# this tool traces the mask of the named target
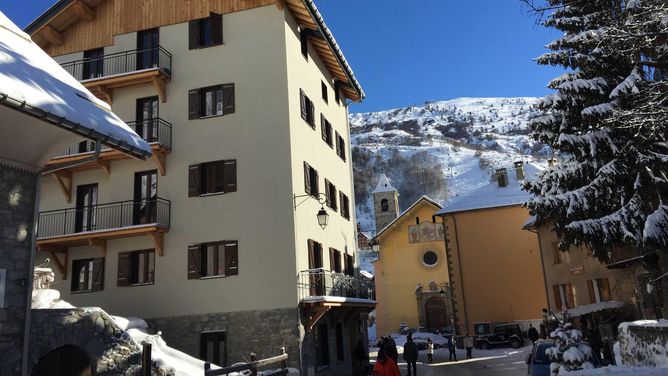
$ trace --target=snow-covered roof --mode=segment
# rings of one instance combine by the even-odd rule
[[[54,125],[88,139],[101,139],[104,145],[144,158],[151,154],[150,146],[112,112],[109,105],[97,98],[31,40],[30,36],[25,33],[0,11],[0,104],[4,104],[4,109],[22,113],[49,125]],[[31,126],[25,119],[14,127]],[[21,157],[7,154],[4,158]]]
[[[371,239],[370,245],[376,241],[387,229],[391,228],[394,224],[399,222],[404,216],[417,207],[419,203],[425,201],[429,203],[437,208],[443,208],[439,203],[425,195],[424,195],[417,200],[408,208],[403,212],[396,218],[382,229],[376,236]]]
[[[521,189],[521,183],[526,179],[531,179],[537,174],[545,168],[543,166],[533,163],[524,164],[525,178],[520,180],[517,179],[514,167],[507,168],[508,185],[504,187],[500,187],[496,181],[492,181],[485,185],[454,201],[437,212],[436,215],[441,215],[459,212],[491,208],[509,206],[520,205],[527,201],[530,197],[529,193]]]
[[[574,308],[567,311],[567,315],[570,317],[576,317],[604,310],[611,309],[619,308],[625,305],[625,303],[617,301],[608,301],[606,302],[599,302],[591,304],[583,305]]]
[[[369,279],[373,279],[374,278],[373,274],[365,270],[360,270],[360,274],[364,277]]]
[[[394,192],[397,190],[391,185],[390,180],[384,173],[382,173],[379,179],[378,183],[376,187],[371,193],[377,193]]]
[[[529,217],[522,226],[522,229],[528,229],[533,228],[537,221],[537,217],[534,215],[533,215]]]

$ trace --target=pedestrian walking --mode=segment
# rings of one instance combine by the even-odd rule
[[[395,361],[387,355],[382,347],[378,352],[377,360],[375,364],[372,372],[372,376],[401,376],[399,369]]]
[[[404,346],[404,350],[403,357],[407,364],[408,376],[412,375],[417,376],[416,364],[418,357],[418,349],[415,343],[412,338],[412,334],[410,332],[406,338],[406,342]]]
[[[391,336],[387,336],[384,341],[383,346],[386,355],[390,358],[396,363],[394,364],[398,363],[398,352],[396,347],[396,343],[394,340]]]
[[[547,331],[545,323],[542,322],[540,325],[540,338],[545,339],[547,339]]]
[[[449,359],[451,362],[454,357],[454,361],[457,361],[456,352],[456,343],[454,335],[453,335],[449,338],[448,342],[449,354]]]
[[[472,351],[474,344],[474,338],[468,335],[470,334],[466,333],[466,335],[463,340],[463,344],[466,349],[466,358],[471,360],[472,356]]]
[[[428,364],[434,363],[433,362],[434,343],[431,338],[428,338],[427,341],[427,350]]]
[[[539,334],[537,329],[530,323],[529,326],[529,330],[528,328],[527,334],[530,340],[534,343],[539,339]]]

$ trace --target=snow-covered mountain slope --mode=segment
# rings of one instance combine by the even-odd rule
[[[370,192],[376,184],[378,175],[383,171],[392,179],[392,183],[400,192],[400,205],[403,210],[424,194],[444,204],[488,182],[495,168],[510,167],[514,161],[521,160],[528,162],[542,159],[550,155],[551,151],[543,145],[532,140],[529,135],[528,122],[539,113],[534,107],[538,98],[523,97],[519,98],[462,98],[445,101],[428,102],[420,106],[413,106],[377,112],[351,114],[350,119],[355,181],[355,194],[358,220],[365,231],[375,231]]]

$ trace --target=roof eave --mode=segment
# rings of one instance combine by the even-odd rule
[[[60,0],[54,4],[50,7],[43,13],[34,20],[23,29],[25,32],[31,35],[36,31],[43,26],[52,18],[70,4],[74,0]]]

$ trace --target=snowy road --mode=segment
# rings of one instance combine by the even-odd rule
[[[496,349],[485,351],[474,349],[473,353],[474,359],[465,359],[465,350],[457,350],[458,362],[448,362],[448,352],[440,349],[434,352],[434,362],[430,365],[427,364],[427,357],[425,351],[420,351],[417,367],[417,376],[446,375],[469,376],[487,375],[496,376],[511,376],[526,375],[527,371],[527,367],[525,361],[531,346],[526,346],[517,350],[509,349]],[[399,365],[402,375],[407,375],[406,364],[402,359],[401,353],[399,356]],[[372,351],[372,361],[375,360],[376,353]]]

